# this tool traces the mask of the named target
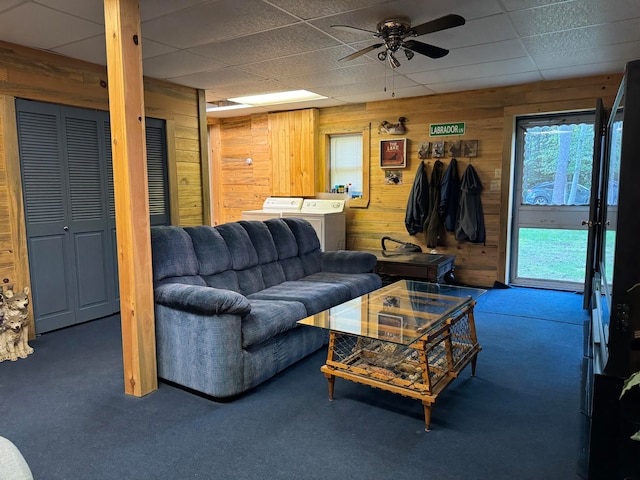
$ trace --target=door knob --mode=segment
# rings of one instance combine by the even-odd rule
[[[63,228],[64,231],[69,231],[69,227],[65,225]]]

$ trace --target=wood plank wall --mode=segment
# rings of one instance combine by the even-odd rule
[[[622,75],[605,75],[573,79],[552,81],[488,89],[320,109],[319,128],[353,127],[371,122],[370,160],[371,172],[370,205],[365,209],[351,209],[348,215],[347,234],[347,249],[379,249],[381,237],[387,235],[420,244],[424,251],[429,251],[421,234],[411,237],[407,232],[404,223],[407,200],[418,164],[419,143],[437,140],[429,136],[429,123],[466,122],[466,131],[463,137],[439,137],[438,140],[478,139],[478,157],[472,159],[458,158],[460,176],[471,160],[483,183],[482,201],[487,234],[486,245],[457,242],[452,234],[448,234],[445,247],[437,247],[438,252],[456,255],[456,279],[469,285],[492,286],[495,281],[505,281],[510,193],[510,182],[515,116],[532,114],[593,109],[596,97],[603,97],[606,105],[611,105]],[[240,219],[242,210],[260,209],[265,198],[271,194],[271,180],[265,176],[270,170],[269,159],[264,157],[266,137],[266,115],[217,120],[215,126],[219,136],[219,144],[212,145],[212,158],[219,157],[223,159],[218,169],[214,166],[213,188],[218,190],[221,202],[214,215],[221,223]],[[395,122],[402,116],[406,117],[408,148],[407,167],[402,170],[402,184],[390,185],[384,183],[384,170],[379,167],[379,140],[395,137],[378,132],[381,121]],[[232,156],[254,156],[254,167],[240,166],[232,161]],[[430,179],[434,158],[425,161]],[[257,164],[253,150],[262,152]],[[442,159],[446,168],[451,158]]]
[[[73,59],[0,41],[0,279],[0,283],[15,283],[18,288],[28,284],[28,267],[26,259],[26,241],[21,197],[20,174],[14,104],[15,98],[22,98],[86,108],[108,111],[108,100],[106,68]],[[172,223],[182,225],[198,225],[203,223],[203,198],[199,131],[198,90],[144,78],[146,116],[167,120]],[[11,202],[18,202],[11,208]]]

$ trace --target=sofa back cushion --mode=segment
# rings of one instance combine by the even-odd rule
[[[265,223],[261,221],[239,221],[240,225],[245,229],[256,251],[262,275],[265,289],[266,288],[279,284],[286,280],[284,272],[279,262],[278,253],[277,248],[271,233]]]
[[[313,274],[321,271],[321,257],[320,242],[316,232],[312,225],[306,220],[301,218],[291,217],[282,219],[291,230],[296,240],[298,247],[298,256],[304,271],[304,276]]]
[[[185,231],[188,233],[192,240],[195,253],[199,263],[199,269],[200,275],[208,286],[216,288],[222,288],[239,292],[240,290],[238,279],[236,273],[232,268],[231,254],[225,240],[215,227],[207,226],[197,226],[195,227],[185,227]]]
[[[183,283],[197,285],[204,285],[204,281],[199,276],[199,266],[191,238],[182,228],[171,226],[159,226],[151,228],[152,264],[154,285],[157,286],[166,283]]]
[[[238,292],[244,295],[249,295],[265,288],[260,265],[259,266],[258,255],[247,232],[239,222],[232,222],[215,227],[224,240],[231,255],[232,268],[235,272],[237,276],[239,289]]]

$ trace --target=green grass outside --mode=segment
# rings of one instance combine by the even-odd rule
[[[587,230],[575,230],[519,228],[518,266],[517,278],[525,278],[584,283],[586,258]],[[608,231],[606,244],[607,248],[606,256],[607,274],[608,279],[612,279],[613,255],[615,240],[615,231]]]

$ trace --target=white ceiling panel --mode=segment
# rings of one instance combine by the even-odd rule
[[[554,80],[572,78],[579,76],[602,75],[614,73],[619,74],[623,74],[626,62],[622,61],[608,61],[585,65],[570,66],[546,70],[542,70],[541,73],[544,80]]]
[[[544,80],[538,71],[531,72],[501,75],[474,79],[466,79],[450,82],[429,84],[429,88],[438,93],[447,93],[468,90],[483,88],[492,88],[496,87],[514,85],[539,81]]]
[[[296,18],[259,0],[220,0],[214,2],[196,6],[190,9],[186,9],[143,23],[142,29],[143,35],[156,41],[180,48],[188,48],[247,35],[287,25],[296,22]]]
[[[631,42],[623,45],[609,45],[572,51],[568,54],[565,52],[551,53],[533,56],[534,61],[540,70],[546,70],[571,66],[596,64],[601,62],[602,58],[608,61],[622,61],[640,52],[640,42]]]
[[[46,6],[58,11],[66,13],[87,20],[104,25],[104,5],[103,0],[84,0],[83,2],[79,2],[76,0],[38,0],[38,3]]]
[[[218,69],[224,67],[225,65],[217,61],[199,56],[183,50],[179,50],[174,52],[146,59],[143,63],[145,75],[157,78],[164,79],[176,77],[181,77],[187,74],[191,74],[205,71]]]
[[[142,24],[142,40],[145,75],[205,90],[209,99],[222,100],[229,97],[294,89],[314,90],[329,97],[323,105],[373,101],[401,97],[484,88],[542,80],[621,72],[626,62],[640,58],[640,0],[450,0],[444,1],[390,0],[139,0]],[[0,39],[6,41],[105,65],[103,0],[0,0]],[[331,28],[331,24],[343,24],[375,31],[378,22],[394,17],[406,17],[415,26],[450,13],[462,15],[467,20],[465,25],[421,36],[418,41],[448,49],[450,53],[438,60],[417,54],[409,61],[402,50],[395,52],[401,66],[394,70],[376,57],[387,47],[380,48],[349,61],[338,61],[344,57],[381,41],[370,32],[355,33]],[[210,115],[229,116],[282,109],[277,106]]]
[[[565,30],[603,23],[612,22],[637,17],[640,13],[640,0],[616,0],[612,1],[592,0],[574,0],[566,2],[557,3],[533,9],[513,12],[510,15],[517,31],[523,36],[527,36]]]
[[[308,2],[304,2],[299,0],[271,0],[271,3],[292,14],[306,20],[328,16],[336,15],[338,13],[346,12],[368,7],[376,4],[387,3],[394,3],[387,0],[321,0]]]
[[[188,49],[193,53],[220,61],[228,65],[240,65],[268,60],[280,57],[302,53],[310,50],[326,48],[339,45],[338,41],[333,39],[307,24],[296,24],[222,42],[212,43]]]
[[[498,42],[489,43],[453,49],[447,56],[439,59],[432,59],[423,56],[417,55],[410,61],[401,61],[400,73],[406,74],[475,64],[522,57],[527,56],[527,52],[522,45],[521,41],[517,39],[511,39]]]
[[[106,65],[106,45],[104,33],[102,34],[55,48],[51,50],[59,54],[97,64]]]
[[[5,41],[20,44],[25,46],[43,49],[52,49],[56,47],[104,33],[104,27],[98,24],[81,19],[49,8],[35,3],[29,2],[7,11],[0,16],[0,38]],[[29,36],[25,35],[24,27],[29,29]]]
[[[528,37],[523,37],[522,42],[529,53],[533,55],[551,52],[562,52],[604,45],[610,45],[636,41],[640,41],[640,18],[636,18],[618,22],[584,27],[560,32],[556,32]]]
[[[425,72],[407,75],[410,78],[418,83],[428,85],[460,81],[464,79],[476,79],[487,78],[510,74],[514,70],[520,72],[527,72],[538,71],[532,60],[528,57],[521,57],[519,58],[482,63]]]
[[[177,83],[202,89],[215,91],[221,87],[228,86],[245,86],[249,88],[252,85],[265,81],[264,78],[244,72],[234,67],[227,67],[221,69],[168,78],[168,79]],[[147,73],[145,68],[145,75]]]

